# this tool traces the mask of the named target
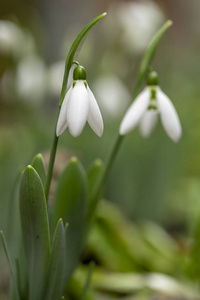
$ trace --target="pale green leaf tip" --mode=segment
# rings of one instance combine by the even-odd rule
[[[39,152],[36,156],[36,158],[42,158],[42,154],[40,153]]]
[[[0,230],[0,235],[4,236],[3,235],[3,230]]]
[[[61,223],[62,222],[63,222],[62,218],[61,218],[57,221]]]
[[[32,171],[33,169],[34,168],[30,165],[27,166],[27,171]]]
[[[172,26],[173,25],[173,21],[171,20],[169,20],[165,23],[169,26]]]
[[[101,166],[102,164],[102,160],[100,159],[96,159],[95,162],[96,167],[97,166]]]
[[[71,157],[70,162],[73,163],[77,163],[78,161],[77,157]]]

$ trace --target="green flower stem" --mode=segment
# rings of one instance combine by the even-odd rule
[[[54,164],[55,160],[56,153],[58,142],[59,137],[57,137],[56,133],[56,129],[55,132],[53,141],[50,156],[48,168],[47,175],[45,190],[46,201],[48,204],[49,193],[52,177]],[[60,111],[60,107],[59,109],[58,116],[59,116]],[[57,122],[56,123],[57,125]]]
[[[171,27],[173,23],[171,20],[167,20],[161,28],[157,32],[152,39],[145,53],[141,62],[138,75],[135,86],[132,96],[132,101],[133,101],[139,92],[142,82],[146,75],[149,70],[151,64],[155,55],[156,50],[161,38],[167,30]]]
[[[121,145],[125,137],[126,136],[124,136],[117,134],[116,138],[115,139],[111,150],[107,158],[105,165],[104,171],[102,177],[102,183],[105,180],[108,174],[119,151]]]
[[[116,138],[115,139],[110,152],[106,160],[105,165],[96,182],[91,192],[90,196],[89,203],[93,203],[92,204],[89,209],[88,213],[87,222],[87,227],[86,231],[87,233],[90,227],[93,222],[94,218],[94,212],[99,200],[99,194],[103,185],[111,168],[119,150],[121,145],[123,141],[125,136],[124,136],[117,134]]]

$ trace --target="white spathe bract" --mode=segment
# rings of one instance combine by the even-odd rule
[[[131,131],[139,124],[141,134],[145,137],[148,137],[152,132],[156,125],[158,120],[158,116],[160,115],[161,122],[167,134],[174,142],[178,142],[181,136],[182,132],[180,121],[176,111],[171,101],[163,91],[157,86],[147,86],[137,97],[126,113],[121,123],[120,128],[120,134],[124,135]],[[152,99],[152,89],[156,90],[155,91],[155,99]]]
[[[70,132],[72,136],[76,137],[80,135],[87,121],[92,129],[98,136],[102,136],[103,132],[103,121],[100,110],[97,103],[95,98],[88,85],[88,83],[86,88],[84,80],[78,80],[74,82],[74,88],[72,84],[66,95],[62,104],[60,113],[57,124],[56,132],[57,136],[61,135],[68,126]]]

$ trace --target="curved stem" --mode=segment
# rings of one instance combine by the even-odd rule
[[[106,160],[105,165],[105,166],[99,176],[91,192],[90,198],[93,201],[89,200],[89,202],[92,203],[92,204],[89,209],[88,214],[88,221],[87,219],[88,225],[86,226],[90,226],[93,220],[94,216],[94,211],[98,203],[99,199],[99,194],[101,190],[101,188],[110,170],[119,150],[123,140],[125,136],[122,136],[118,134],[117,135],[115,139],[110,152]]]
[[[67,91],[67,87],[69,72],[71,67],[73,63],[79,65],[78,61],[74,61],[74,57],[78,47],[85,36],[94,25],[103,18],[106,14],[107,13],[103,13],[95,18],[84,27],[78,35],[74,41],[67,56],[65,64],[65,68],[62,87],[61,92],[59,104],[59,108],[58,117],[60,112],[61,106]],[[55,133],[52,146],[49,162],[47,174],[46,186],[45,189],[46,201],[48,202],[49,193],[52,176],[55,159],[56,151],[57,150],[58,138],[56,134],[56,130],[55,129]]]
[[[106,161],[104,170],[102,176],[102,183],[106,178],[109,172],[116,157],[118,152],[119,152],[120,147],[125,136],[124,136],[117,134],[117,135],[114,141],[113,145],[109,154]]]

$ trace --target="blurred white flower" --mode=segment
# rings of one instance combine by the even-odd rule
[[[181,136],[182,132],[181,125],[178,116],[174,107],[171,101],[167,96],[160,88],[159,86],[147,86],[137,97],[131,105],[125,115],[121,123],[120,128],[120,134],[122,135],[126,134],[132,130],[138,125],[140,126],[140,130],[141,134],[145,137],[149,136],[153,130],[157,122],[159,114],[160,116],[161,122],[167,134],[174,142],[178,142]]]
[[[84,76],[74,76],[74,80],[63,101],[60,112],[57,124],[56,132],[57,136],[61,135],[68,126],[70,132],[72,136],[76,137],[80,135],[87,121],[95,133],[100,137],[103,133],[103,120],[97,103],[95,98],[86,81],[86,73],[84,73]],[[74,69],[75,73],[78,68],[83,68],[79,66]]]
[[[54,63],[48,70],[47,77],[47,89],[50,94],[51,95],[55,95],[55,96],[59,95],[62,87],[62,83],[64,72],[65,66],[65,62],[63,61],[65,60]]]
[[[164,19],[163,13],[159,7],[155,2],[149,0],[147,1],[140,1],[136,2],[130,1],[124,1],[115,6],[115,10],[116,14],[115,17],[115,22],[121,29],[121,36],[120,34],[122,44],[126,45],[126,50],[132,54],[134,48],[136,51],[141,51],[146,48],[152,36],[159,26],[163,23]]]
[[[28,54],[34,53],[36,49],[35,43],[32,36],[29,32],[28,30],[24,29],[21,28],[12,22],[10,21],[5,21],[1,20],[0,23],[0,53],[8,55],[13,55],[13,57],[18,58]]]
[[[122,115],[120,114],[125,113],[126,108],[129,103],[130,96],[131,96],[127,88],[120,79],[113,75],[104,75],[96,80],[94,84],[94,90],[95,94],[99,100],[99,102],[104,113],[110,117]]]
[[[5,54],[9,54],[14,52],[15,51],[17,53],[22,45],[23,37],[23,35],[20,29],[13,23],[9,21],[0,21],[0,52]]]
[[[65,62],[64,60],[53,64],[49,69],[48,71],[47,78],[47,84],[48,88],[46,89],[51,93],[49,94],[57,96],[61,94],[60,93],[62,87],[62,83],[64,74],[65,66]],[[69,89],[73,81],[73,73],[74,69],[76,66],[77,65],[73,64],[70,70],[68,79],[67,90]]]
[[[44,98],[46,90],[46,68],[44,63],[43,60],[38,57],[34,56],[35,57],[28,57],[22,60],[19,64],[17,68],[16,77],[16,90],[19,98],[23,100],[30,100],[34,102],[38,102],[42,100]]]

